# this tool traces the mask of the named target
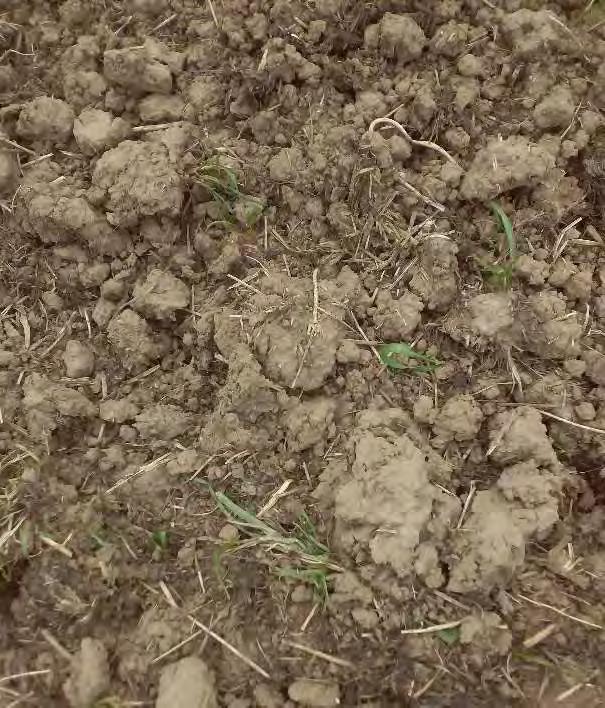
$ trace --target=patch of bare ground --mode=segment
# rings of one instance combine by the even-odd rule
[[[114,2],[7,0],[0,17],[0,706],[190,708],[560,706],[599,706],[604,704],[605,460],[605,18],[601,1],[449,0],[445,2],[229,0],[121,0]]]

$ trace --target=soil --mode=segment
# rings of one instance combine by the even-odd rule
[[[434,0],[314,0],[114,0],[3,0],[0,29],[0,706],[209,708],[553,706],[605,705],[605,190],[605,6],[597,0]],[[512,221],[516,252],[510,253],[490,203],[495,201]],[[426,359],[390,360],[383,344],[407,344]]]

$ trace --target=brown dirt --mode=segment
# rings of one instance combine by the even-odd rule
[[[4,0],[0,33],[0,706],[279,708],[283,706],[604,706],[605,542],[605,19],[603,3],[584,0],[303,1],[279,0],[118,0],[113,2]],[[506,246],[488,203],[495,199],[514,222],[518,254],[510,283],[489,276],[485,267],[506,264]],[[377,348],[384,343],[405,343],[442,364],[429,372],[386,367]],[[259,518],[238,516],[229,499]]]

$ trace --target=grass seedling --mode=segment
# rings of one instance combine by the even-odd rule
[[[165,551],[168,545],[168,533],[163,530],[156,530],[151,534],[151,538],[152,542],[156,549],[159,549],[159,551]]]
[[[277,568],[276,573],[279,578],[306,583],[312,587],[315,595],[324,605],[327,600],[329,592],[328,587],[328,575],[325,569],[294,568],[287,566]]]
[[[219,206],[222,218],[229,224],[238,222],[244,226],[249,228],[255,225],[264,211],[265,205],[263,201],[254,197],[242,193],[239,187],[237,176],[233,169],[214,158],[206,161],[199,166],[194,173],[193,180],[208,191],[213,201]]]
[[[506,237],[507,251],[505,262],[501,264],[497,263],[484,267],[483,271],[486,279],[495,289],[510,289],[517,255],[516,252],[516,242],[511,221],[500,205],[494,202],[490,202],[490,207],[499,227],[504,233]]]
[[[452,646],[456,645],[459,641],[460,635],[460,627],[449,627],[451,628],[439,630],[436,634],[437,637],[448,646]]]
[[[301,514],[294,526],[292,531],[288,531],[275,522],[269,523],[259,518],[253,513],[243,508],[225,494],[209,488],[219,508],[232,524],[249,538],[230,544],[229,551],[242,550],[248,548],[262,548],[272,555],[280,564],[276,571],[278,577],[303,581],[312,585],[318,597],[325,602],[328,592],[328,571],[341,571],[341,568],[330,561],[328,547],[318,540],[315,527],[306,513]]]
[[[208,160],[199,166],[194,175],[194,180],[209,192],[213,200],[220,204],[227,209],[231,208],[240,195],[237,177],[234,170],[227,166],[223,165],[217,160]]]
[[[227,581],[228,572],[227,568],[223,565],[222,560],[225,553],[232,549],[229,548],[230,543],[226,543],[223,547],[218,547],[213,550],[211,559],[212,563],[212,569],[215,577],[218,583],[224,592],[227,599],[230,600],[230,595],[229,588],[232,584]]]
[[[95,533],[90,533],[89,535],[91,542],[92,547],[95,552],[105,547],[106,542],[99,534]]]
[[[378,353],[383,364],[389,368],[407,371],[411,373],[419,375],[426,374],[432,375],[441,364],[441,362],[432,356],[423,354],[414,350],[411,346],[405,343],[391,343],[378,346]]]

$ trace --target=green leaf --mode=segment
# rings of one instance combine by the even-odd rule
[[[163,550],[167,548],[168,542],[168,533],[163,530],[157,530],[152,533],[152,540],[155,545],[159,548]]]
[[[241,195],[239,199],[235,204],[234,211],[240,222],[243,225],[249,228],[255,225],[260,218],[265,208],[265,203],[259,199],[245,195]]]
[[[391,343],[378,346],[378,352],[381,360],[387,367],[399,370],[407,370],[417,374],[432,374],[442,363],[434,357],[417,352],[407,344],[403,343]]]
[[[502,231],[505,233],[507,241],[508,251],[510,261],[513,262],[516,257],[516,244],[511,221],[500,205],[495,202],[490,202],[490,207],[495,218]]]
[[[513,267],[511,263],[506,265],[489,265],[483,268],[483,272],[488,283],[496,289],[508,289],[511,287],[513,272]]]
[[[452,646],[458,643],[460,636],[460,627],[451,627],[453,628],[443,629],[436,632],[437,637],[447,645]]]
[[[238,183],[238,177],[233,167],[222,163],[218,155],[206,161],[198,166],[193,175],[193,181],[204,188],[219,208],[221,220],[229,226],[238,223],[245,228],[251,228],[257,223],[266,207],[266,203],[263,199],[243,194]]]

